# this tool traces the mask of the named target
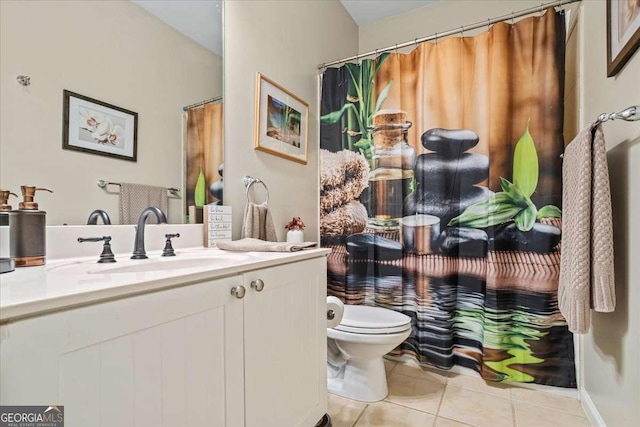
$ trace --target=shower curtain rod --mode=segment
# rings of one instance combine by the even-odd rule
[[[386,47],[387,48],[378,49],[331,62],[320,64],[317,68],[321,70],[331,66],[361,59],[370,56],[392,51],[427,41],[436,40],[456,34],[464,33],[464,31],[468,31],[484,27],[488,27],[493,24],[510,20],[529,15],[533,13],[540,12],[549,7],[558,7],[577,2],[582,0],[557,0],[548,3],[544,3],[539,6],[526,9],[506,15],[495,18],[482,21],[466,26],[461,26],[454,29],[424,37]]]
[[[224,98],[221,96],[217,97],[216,97],[203,101],[193,104],[183,107],[183,111],[187,111],[193,108],[194,108],[207,104],[219,101],[220,101]]]

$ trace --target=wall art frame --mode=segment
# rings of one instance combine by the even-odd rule
[[[138,113],[82,95],[64,89],[63,94],[63,128],[62,149],[77,151],[136,162],[137,158],[137,141]]]
[[[309,107],[306,102],[283,87],[260,73],[256,74],[255,100],[255,118],[254,149],[261,151],[303,164],[307,164],[308,146],[308,125]]]

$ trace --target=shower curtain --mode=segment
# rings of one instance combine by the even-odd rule
[[[185,114],[186,125],[185,134],[186,166],[186,214],[189,215],[189,206],[202,206],[206,204],[217,203],[222,200],[223,177],[221,173],[223,168],[223,103],[210,103],[202,106],[190,109]]]
[[[328,262],[328,292],[347,303],[373,305],[400,311],[412,318],[412,335],[391,354],[412,356],[422,364],[447,369],[457,365],[478,371],[485,380],[537,383],[565,387],[576,387],[573,338],[557,306],[561,227],[561,155],[563,148],[564,16],[550,8],[543,16],[532,17],[513,24],[499,23],[476,37],[458,37],[420,44],[410,54],[383,54],[377,58],[326,70],[322,79],[321,124],[321,245],[333,249]],[[378,215],[391,205],[400,206],[397,210]]]

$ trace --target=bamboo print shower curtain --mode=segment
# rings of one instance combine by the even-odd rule
[[[424,364],[448,369],[457,364],[477,371],[487,380],[529,382],[566,387],[576,387],[572,336],[557,306],[561,227],[561,157],[563,142],[564,17],[551,9],[543,16],[526,19],[513,25],[502,23],[475,37],[460,37],[422,44],[409,54],[385,54],[375,59],[328,70],[323,75],[321,143],[321,234],[323,246],[333,248],[328,265],[328,292],[351,304],[375,305],[400,311],[413,318],[412,334],[394,353],[412,356]]]
[[[211,103],[188,110],[185,115],[186,126],[185,133],[186,177],[186,214],[189,215],[189,207],[215,203],[222,204],[223,154],[223,103]]]

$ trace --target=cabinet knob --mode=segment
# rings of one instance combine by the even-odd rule
[[[255,289],[256,291],[261,292],[264,288],[264,281],[260,279],[258,279],[256,280],[251,282],[251,288]]]
[[[245,286],[236,286],[231,289],[231,295],[235,296],[236,298],[241,299],[245,296],[246,291],[244,287]]]

